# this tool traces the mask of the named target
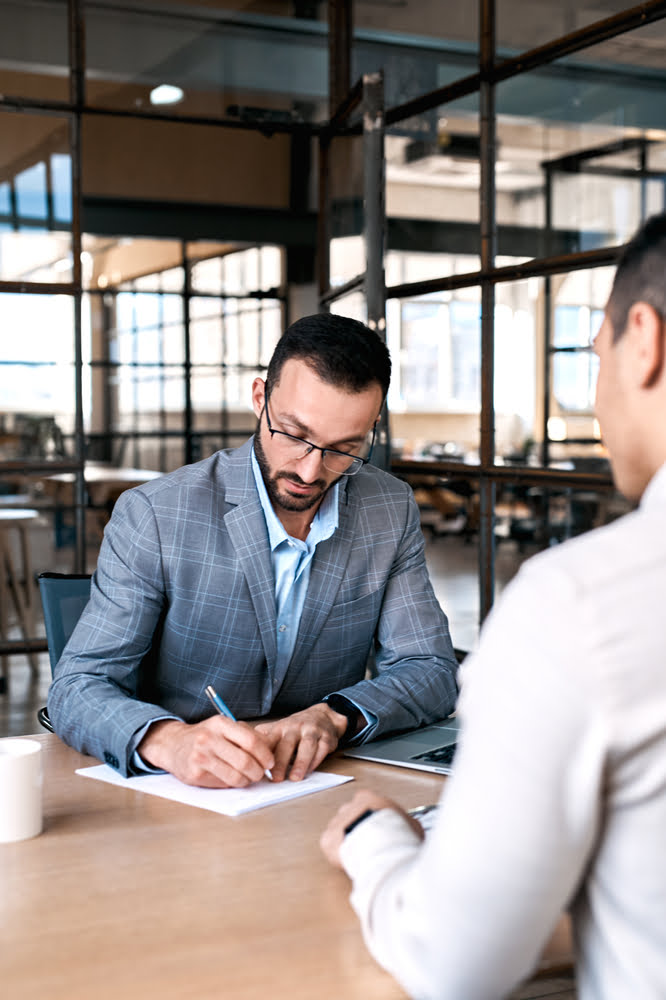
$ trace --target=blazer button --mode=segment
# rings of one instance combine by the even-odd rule
[[[104,758],[107,764],[118,770],[119,768],[119,761],[117,757],[113,754],[108,751],[104,751]]]

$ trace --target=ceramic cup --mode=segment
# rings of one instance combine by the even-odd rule
[[[20,738],[2,738],[0,742],[0,843],[14,842],[37,836],[42,831],[42,770],[41,745],[37,740]]]

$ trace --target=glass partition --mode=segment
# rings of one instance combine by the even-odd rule
[[[215,10],[198,7],[171,11],[131,10],[124,5],[113,8],[94,5],[86,9],[86,86],[89,103],[98,106],[138,110],[175,112],[180,116],[232,118],[258,126],[301,124],[325,116],[328,73],[326,27],[313,20],[262,15],[242,9],[242,17],[232,10]]]
[[[0,326],[1,334],[0,373],[0,419],[3,429],[3,443],[0,449],[0,458],[9,460],[32,459],[55,459],[72,453],[66,438],[73,432],[75,391],[74,372],[74,330],[73,299],[67,296],[0,293]]]
[[[38,100],[68,100],[70,87],[69,80],[68,9],[67,0],[0,0],[0,93],[8,97],[20,97]]]
[[[67,283],[72,281],[72,190],[69,123],[66,119],[36,115],[24,116],[0,112],[0,130],[4,138],[0,155],[0,280],[57,283]]]

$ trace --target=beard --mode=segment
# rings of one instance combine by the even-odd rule
[[[326,493],[340,477],[327,484],[325,480],[316,480],[312,483],[305,483],[296,473],[281,470],[272,475],[260,436],[260,430],[258,426],[254,438],[254,450],[268,496],[274,508],[294,512],[302,512],[319,505]],[[279,479],[287,479],[298,484],[315,488],[311,496],[296,496],[286,492],[281,492],[279,486]]]

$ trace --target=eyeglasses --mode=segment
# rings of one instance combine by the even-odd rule
[[[268,396],[264,402],[264,411],[266,415],[267,427],[273,441],[278,435],[280,445],[287,459],[299,460],[310,454],[314,450],[321,452],[324,467],[331,472],[350,476],[356,474],[363,466],[369,462],[374,447],[376,428],[376,424],[372,427],[372,432],[367,443],[367,456],[354,455],[328,448],[323,448],[306,440],[276,429],[272,426],[268,409]]]

